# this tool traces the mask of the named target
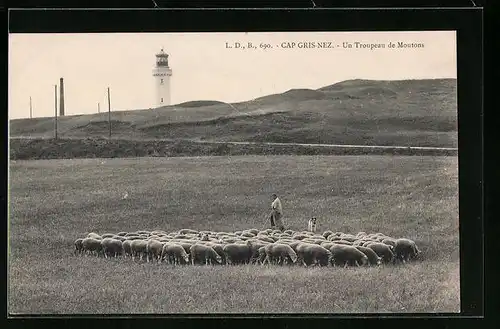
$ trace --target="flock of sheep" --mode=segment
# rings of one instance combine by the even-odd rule
[[[400,262],[404,263],[419,256],[420,251],[414,241],[404,238],[393,238],[380,233],[368,234],[362,231],[355,235],[339,232],[325,231],[322,235],[306,231],[297,232],[292,230],[281,231],[269,229],[264,230],[250,229],[233,233],[223,232],[199,231],[188,229],[169,233],[162,231],[148,231],[109,233],[104,234],[90,233],[84,238],[80,238],[75,241],[75,254],[102,256],[107,258],[120,256],[149,261],[164,262],[171,264],[215,264],[227,265],[242,264],[269,264],[288,265],[297,264],[307,266],[364,266],[386,264]]]

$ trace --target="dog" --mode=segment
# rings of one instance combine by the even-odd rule
[[[317,228],[317,221],[316,217],[312,217],[308,222],[308,231],[315,233]]]

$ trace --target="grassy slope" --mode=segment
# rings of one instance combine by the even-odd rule
[[[316,90],[296,89],[281,94],[262,97],[252,101],[233,104],[235,109],[226,104],[209,101],[190,102],[151,110],[112,112],[112,128],[114,136],[132,138],[180,138],[228,141],[252,141],[389,145],[403,145],[457,147],[456,79],[438,79],[433,80],[380,81],[360,80],[349,80]],[[60,136],[107,136],[108,130],[107,113],[69,117],[60,118],[59,127]],[[11,136],[53,136],[53,118],[31,119],[11,120]]]
[[[56,313],[203,312],[417,312],[459,311],[458,246],[458,174],[456,157],[401,157],[379,156],[308,157],[286,156],[250,157],[150,158],[97,160],[18,161],[10,166],[10,312]],[[397,237],[405,236],[416,240],[424,253],[425,261],[397,268],[341,269],[326,268],[322,269],[242,267],[222,268],[187,267],[177,268],[119,260],[88,259],[71,256],[72,241],[90,231],[109,232],[155,229],[174,230],[186,227],[228,231],[261,226],[268,208],[269,194],[274,190],[282,197],[287,225],[295,229],[304,229],[306,219],[315,214],[320,220],[320,230],[330,229],[348,232],[382,232]],[[125,190],[129,192],[129,200],[120,200]],[[287,310],[279,306],[281,302],[289,304]]]

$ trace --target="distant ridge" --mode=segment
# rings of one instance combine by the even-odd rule
[[[313,143],[367,145],[402,145],[432,147],[457,147],[457,112],[456,79],[435,79],[386,81],[355,79],[339,82],[316,89],[294,88],[279,94],[267,95],[248,101],[229,104],[214,100],[200,100],[140,111],[112,111],[112,136],[116,138],[160,138],[244,142]],[[58,123],[60,137],[107,137],[109,132],[107,113],[62,117]],[[16,137],[51,137],[54,133],[53,117],[10,120],[10,135]]]

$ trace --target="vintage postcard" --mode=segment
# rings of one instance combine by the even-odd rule
[[[12,314],[146,314],[407,313],[460,312],[457,91],[457,40],[455,31],[397,31],[389,32],[328,32],[9,34],[9,222],[8,311]]]

